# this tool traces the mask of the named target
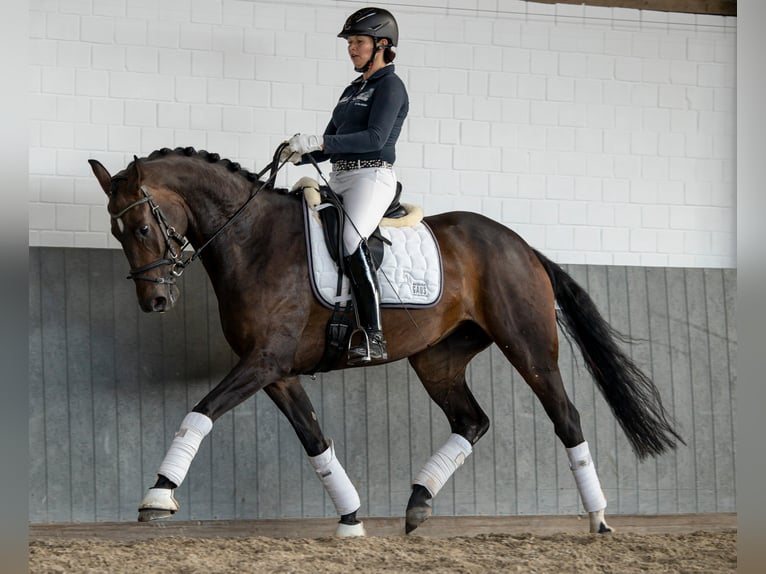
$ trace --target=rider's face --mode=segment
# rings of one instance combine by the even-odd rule
[[[371,58],[373,54],[374,44],[373,39],[369,36],[356,35],[347,37],[348,45],[348,52],[353,64],[355,68],[359,68],[365,65]]]

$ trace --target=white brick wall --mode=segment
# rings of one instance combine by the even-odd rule
[[[422,204],[427,214],[459,208],[479,211],[508,225],[560,263],[735,267],[735,18],[514,1],[468,0],[440,9],[388,2],[399,20],[402,38],[396,67],[409,88],[412,109],[398,147],[398,173],[405,186],[405,200]],[[101,0],[97,2],[63,0],[30,2],[30,151],[29,220],[30,246],[117,247],[108,232],[105,199],[87,165],[87,158],[97,158],[115,173],[137,154],[143,156],[160,147],[192,146],[213,151],[256,170],[265,165],[279,141],[296,131],[321,132],[341,90],[354,76],[336,33],[354,4],[327,1],[283,3],[240,0]],[[287,185],[313,168],[289,166],[279,184]]]

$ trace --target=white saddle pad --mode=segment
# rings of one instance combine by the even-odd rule
[[[382,307],[428,307],[437,303],[441,296],[442,286],[442,267],[440,253],[432,232],[425,222],[421,221],[412,227],[390,227],[381,225],[381,234],[392,243],[385,246],[383,259],[378,274]],[[317,211],[322,206],[311,206],[304,199],[304,215],[311,282],[313,291],[320,302],[331,309],[337,300],[342,303],[351,299],[349,280],[344,275],[340,297],[337,296],[338,267],[329,254]]]

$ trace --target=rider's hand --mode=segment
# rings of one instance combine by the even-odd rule
[[[291,147],[288,141],[284,141],[286,142],[282,142],[285,146],[280,154],[279,160],[280,164],[282,164],[287,161],[297,164],[301,162],[302,156],[294,151]]]
[[[303,155],[315,151],[323,150],[323,136],[300,134],[300,133],[295,135],[288,141],[289,145],[293,152]]]
[[[301,163],[302,155],[323,149],[323,136],[301,134],[299,133],[290,138],[290,139],[280,155],[280,162],[289,161],[295,164]]]

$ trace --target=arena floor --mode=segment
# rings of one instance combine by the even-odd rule
[[[607,518],[616,532],[606,536],[589,534],[587,519],[575,517],[434,517],[408,537],[403,534],[403,519],[369,518],[365,520],[368,537],[347,539],[333,537],[335,519],[232,521],[208,521],[32,525],[29,530],[29,574],[71,573],[104,574],[167,574],[171,571],[186,574],[275,573],[345,574],[352,572],[401,574],[426,571],[430,574],[482,574],[500,572],[575,574],[636,574],[682,572],[737,572],[737,534],[735,513],[662,516],[615,516]]]
[[[333,535],[337,520],[333,518],[314,519],[236,520],[175,521],[171,520],[148,523],[123,522],[29,525],[29,540],[96,537],[103,539],[133,541],[172,537],[217,538],[222,537],[322,538]],[[558,533],[583,534],[588,532],[587,518],[583,516],[480,516],[476,517],[433,517],[415,531],[420,537],[443,538],[489,534],[525,534],[546,535]],[[737,517],[736,513],[712,513],[706,514],[656,515],[607,515],[608,522],[617,532],[642,534],[681,533],[737,529]],[[368,536],[401,536],[404,532],[404,518],[365,518],[364,523]]]

